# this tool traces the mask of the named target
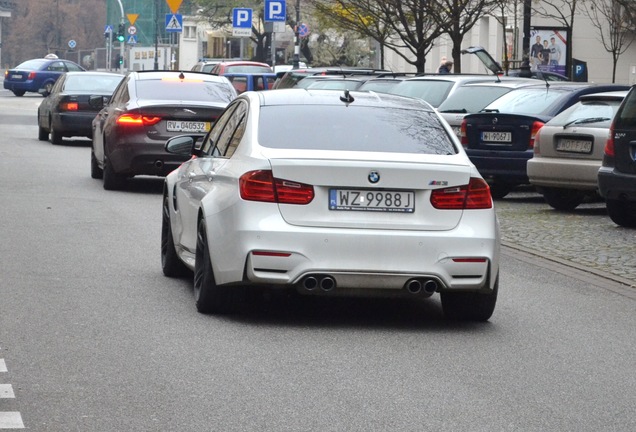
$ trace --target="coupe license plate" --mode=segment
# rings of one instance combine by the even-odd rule
[[[558,151],[578,153],[592,153],[592,142],[590,141],[571,139],[560,139],[557,141],[556,150]]]
[[[205,132],[209,131],[210,127],[210,122],[203,122],[181,121],[167,121],[167,130],[170,132]]]
[[[482,134],[482,141],[489,142],[497,142],[508,143],[512,142],[511,132],[505,132],[484,131]]]
[[[414,213],[414,192],[410,191],[382,190],[383,191],[373,190],[332,189],[329,190],[329,210],[354,211],[398,212],[401,213]]]

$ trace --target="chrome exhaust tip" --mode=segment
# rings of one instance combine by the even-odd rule
[[[335,280],[332,277],[328,276],[321,279],[320,284],[320,288],[324,291],[330,291],[335,288],[336,284]]]
[[[429,280],[425,282],[424,287],[424,291],[429,294],[432,294],[436,292],[438,288],[438,285],[436,281],[432,280]]]
[[[422,284],[419,280],[415,279],[410,279],[412,280],[407,281],[406,286],[407,291],[412,294],[417,294],[421,292],[422,288]]]
[[[310,291],[315,289],[318,285],[318,281],[315,277],[311,276],[309,276],[304,279],[303,283],[303,287],[308,290]]]

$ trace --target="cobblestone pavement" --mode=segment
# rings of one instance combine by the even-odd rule
[[[503,246],[520,250],[592,273],[636,288],[636,229],[623,228],[612,222],[607,214],[604,202],[594,202],[584,203],[571,212],[558,212],[545,203],[542,196],[532,191],[512,192],[503,199],[494,201],[500,223]]]

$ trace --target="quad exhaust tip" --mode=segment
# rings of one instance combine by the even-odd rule
[[[405,285],[406,290],[410,293],[415,295],[416,294],[424,293],[430,296],[436,292],[438,288],[438,285],[436,281],[431,279],[426,280],[424,279],[410,279]]]
[[[333,290],[336,286],[336,282],[334,278],[330,276],[307,276],[303,281],[303,287],[310,291],[319,288],[323,291],[327,292]]]

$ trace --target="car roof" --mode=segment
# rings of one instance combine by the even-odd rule
[[[328,105],[347,104],[371,107],[393,107],[426,110],[433,112],[434,110],[429,104],[419,99],[399,96],[381,93],[358,91],[350,91],[318,89],[319,90],[292,88],[290,89],[279,89],[275,91],[257,93],[257,96],[250,96],[259,98],[262,106],[283,105],[296,105],[300,104],[309,105]],[[354,98],[349,102],[347,96]],[[239,97],[250,97],[242,95]]]
[[[621,90],[619,91],[611,91],[603,92],[588,94],[580,96],[579,100],[583,101],[592,100],[622,100],[627,94],[630,90]]]
[[[143,71],[133,71],[129,73],[137,75],[136,79],[141,80],[153,80],[169,77],[179,78],[181,73],[186,78],[195,78],[213,82],[220,82],[229,83],[229,80],[223,76],[213,75],[204,72],[192,71],[168,71],[164,70],[160,71],[152,70],[147,70]]]
[[[510,77],[512,79],[507,79],[499,81],[471,81],[463,83],[460,87],[487,87],[502,88],[500,87],[515,88],[536,85],[538,80],[532,78]]]

